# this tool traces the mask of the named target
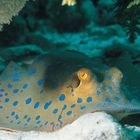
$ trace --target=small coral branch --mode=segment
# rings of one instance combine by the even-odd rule
[[[76,0],[63,0],[62,3],[62,5],[65,5],[72,6],[76,4]]]

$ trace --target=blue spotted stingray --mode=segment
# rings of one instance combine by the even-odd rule
[[[113,115],[117,118],[120,119],[127,115],[140,112],[140,106],[136,103],[132,103],[128,101],[121,89],[121,83],[123,76],[122,72],[117,68],[114,67],[109,69],[105,68],[100,74],[101,68],[97,66],[93,60],[81,54],[77,54],[73,52],[67,51],[68,52],[47,54],[37,57],[31,65],[24,67],[20,66],[14,62],[10,62],[6,68],[0,76],[0,127],[3,127],[7,129],[22,130],[27,131],[31,130],[48,131],[53,131],[58,129],[73,121],[85,113],[99,111],[104,111]]]

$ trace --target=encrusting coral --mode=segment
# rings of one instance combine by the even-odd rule
[[[28,0],[0,0],[0,22],[1,28],[3,24],[9,24],[12,19],[12,17],[18,15],[19,11],[23,8],[25,4]]]

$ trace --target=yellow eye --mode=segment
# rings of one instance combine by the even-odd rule
[[[77,76],[78,76],[80,80],[89,80],[90,78],[90,71],[87,69],[81,69],[77,72]]]
[[[85,79],[89,76],[88,75],[87,73],[82,73],[81,71],[80,76],[80,78],[83,80],[87,80]]]

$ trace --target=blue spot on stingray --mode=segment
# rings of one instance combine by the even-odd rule
[[[88,97],[87,100],[88,103],[92,102],[92,97]]]
[[[41,121],[37,121],[36,124],[39,124],[40,122]]]
[[[74,104],[70,106],[72,107],[70,108],[74,108],[76,105],[76,104]]]
[[[60,127],[64,126],[63,125],[63,122],[62,121],[58,121],[60,122]]]
[[[55,125],[54,122],[51,122],[50,125],[54,126]]]
[[[28,118],[27,117],[27,115],[24,115],[24,119]]]
[[[64,101],[65,99],[65,95],[63,94],[62,93],[59,97],[60,102],[61,101]]]
[[[36,69],[30,69],[32,70],[28,70],[28,74],[31,75],[35,74],[37,72]]]
[[[105,101],[107,102],[111,102],[111,99],[110,98],[106,98]]]
[[[40,115],[38,115],[37,117],[36,115],[36,120],[39,120],[40,119]]]
[[[13,93],[18,93],[19,89],[15,89],[14,88]]]
[[[48,123],[48,121],[43,124],[45,125],[49,124]]]
[[[37,127],[38,126],[34,126],[35,130]]]
[[[55,127],[55,123],[53,122],[51,122],[50,125],[54,128]]]
[[[101,94],[101,91],[97,91],[96,94],[99,95]]]
[[[85,106],[81,106],[81,108],[79,109],[83,110],[87,107]]]
[[[2,95],[4,94],[0,94],[0,97],[4,96]]]
[[[30,122],[31,120],[31,118],[29,118],[28,117],[27,122]]]
[[[9,116],[6,116],[6,119],[9,119]]]
[[[18,101],[14,101],[13,104],[13,106],[17,106],[18,105]]]
[[[39,102],[36,102],[34,106],[34,110],[35,109],[39,107]]]
[[[4,89],[0,89],[0,92],[4,92]]]
[[[2,107],[4,106],[0,106],[0,109],[4,108]]]
[[[11,112],[11,116],[14,116],[15,114],[15,112]]]
[[[8,83],[7,86],[7,88],[12,88],[12,84]]]
[[[52,104],[51,100],[50,102],[46,102],[44,106],[44,108],[45,110],[49,108],[48,107]]]
[[[30,104],[32,100],[32,98],[28,98],[27,100],[26,98],[26,104]]]
[[[42,124],[38,127],[41,128],[43,125]]]
[[[69,117],[72,113],[72,111],[68,111],[67,114]]]
[[[110,90],[112,90],[112,86],[108,86],[106,87]]]
[[[53,112],[53,114],[56,114],[58,111],[58,109],[54,109]]]
[[[43,86],[43,80],[38,80],[37,82],[38,86]]]
[[[19,118],[19,116],[17,115],[15,115],[15,119],[18,120]]]
[[[77,101],[77,103],[82,103],[82,98],[78,98]]]
[[[59,115],[58,120],[59,122],[62,118],[62,115]]]
[[[28,87],[28,84],[23,84],[22,88],[25,89]]]
[[[67,107],[67,105],[64,105],[62,109],[63,110],[65,110]]]
[[[16,78],[21,78],[22,73],[21,75],[21,73],[16,73],[12,75],[12,77],[18,79]]]
[[[20,121],[18,122],[16,123],[19,124],[22,122]]]
[[[9,102],[10,99],[9,98],[5,98],[4,102],[6,103]]]

